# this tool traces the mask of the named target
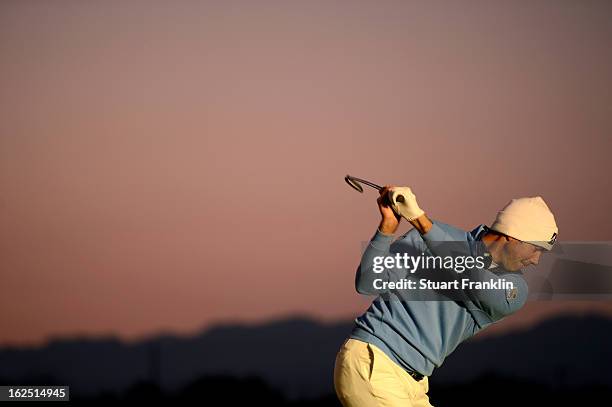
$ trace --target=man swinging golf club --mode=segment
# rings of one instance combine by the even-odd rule
[[[532,264],[538,264],[542,250],[551,250],[559,232],[553,215],[541,196],[513,199],[500,211],[490,227],[482,225],[468,232],[429,218],[417,203],[416,197],[410,188],[387,185],[381,188],[377,201],[382,220],[364,252],[356,273],[355,286],[360,294],[377,295],[365,313],[357,318],[349,338],[345,340],[336,357],[334,373],[334,386],[337,395],[344,407],[383,406],[431,406],[427,393],[429,389],[428,377],[459,344],[486,327],[515,312],[523,306],[527,297],[527,287],[521,269]],[[424,253],[431,256],[445,254],[444,245],[440,242],[462,242],[481,249],[484,267],[473,267],[479,278],[513,283],[508,288],[492,290],[464,290],[462,299],[445,301],[428,299],[399,300],[392,295],[383,296],[376,288],[376,281],[399,281],[400,277],[410,276],[409,272],[392,267],[376,271],[373,266],[375,258],[400,253]],[[415,227],[393,243],[393,236],[399,225],[402,216]]]

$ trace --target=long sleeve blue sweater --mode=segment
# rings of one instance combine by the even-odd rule
[[[403,277],[411,277],[405,270],[387,269],[380,273],[373,273],[373,259],[377,256],[393,256],[397,253],[416,255],[445,256],[443,242],[466,242],[471,247],[471,243],[479,241],[487,226],[481,225],[469,232],[432,219],[433,227],[422,236],[415,228],[393,242],[393,236],[384,234],[377,230],[364,252],[356,273],[355,284],[358,293],[377,296],[365,313],[357,318],[350,337],[376,345],[394,361],[408,371],[413,371],[429,376],[459,344],[487,326],[515,312],[523,306],[528,294],[528,288],[521,272],[508,272],[500,266],[493,270],[477,269],[479,277],[490,280],[503,279],[512,282],[515,288],[511,292],[507,290],[468,290],[461,300],[437,300],[419,299],[417,295],[407,299],[387,297],[374,289],[373,280],[396,281]],[[475,254],[470,247],[470,254]]]

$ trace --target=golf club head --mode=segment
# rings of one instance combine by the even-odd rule
[[[353,188],[358,191],[358,192],[363,193],[363,187],[349,175],[346,175],[345,177],[345,181]]]

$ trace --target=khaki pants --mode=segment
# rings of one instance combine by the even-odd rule
[[[334,386],[337,395],[344,407],[389,407],[393,406],[418,407],[431,406],[427,392],[429,388],[427,376],[418,381],[409,375],[403,368],[393,361],[379,348],[374,345],[349,337],[343,344],[336,357],[334,373]]]

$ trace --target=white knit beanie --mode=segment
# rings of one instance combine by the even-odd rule
[[[526,242],[551,250],[558,233],[558,229],[555,221],[554,216],[544,201],[540,196],[513,199],[498,213],[496,218],[490,229],[494,230],[522,241]]]

